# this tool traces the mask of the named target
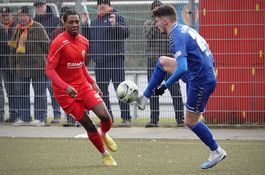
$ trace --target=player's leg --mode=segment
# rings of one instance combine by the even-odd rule
[[[172,74],[175,71],[176,67],[176,60],[173,58],[165,56],[161,56],[158,60],[158,61],[155,68],[153,72],[150,80],[142,96],[137,100],[137,104],[140,109],[145,109],[145,106],[148,100],[151,96],[155,87],[161,84],[165,77],[167,73],[168,73]]]
[[[102,140],[100,135],[95,125],[86,112],[84,111],[83,117],[80,120],[79,118],[79,123],[84,127],[87,132],[88,137],[89,139],[98,150],[101,154],[104,154],[105,150],[103,140]],[[71,113],[70,117],[72,115]]]
[[[176,68],[176,60],[170,57],[165,56],[161,56],[158,60],[158,61],[155,68],[153,72],[150,80],[146,89],[145,90],[143,95],[148,98],[150,98],[156,86],[161,84],[165,77],[167,73],[173,73]]]
[[[211,151],[208,160],[204,162],[201,166],[202,169],[207,169],[212,167],[215,166],[215,165],[226,157],[226,152],[219,146],[210,130],[203,122],[199,121],[200,115],[192,112],[187,111],[186,114],[185,120],[185,124],[195,133],[206,146],[208,146]]]
[[[84,104],[86,109],[91,110],[99,117],[100,121],[100,132],[101,136],[105,143],[108,148],[112,151],[116,151],[117,149],[117,145],[107,133],[110,129],[112,125],[112,119],[110,114],[104,102],[97,92],[95,90],[89,89],[85,89],[87,90],[83,90],[81,95],[83,96]]]
[[[77,121],[84,127],[87,132],[88,138],[91,142],[97,149],[101,154],[102,156],[103,163],[108,166],[116,166],[117,164],[113,158],[111,156],[109,152],[105,149],[104,144],[102,138],[95,125],[93,121],[92,121],[87,113],[86,111],[85,113],[85,107],[81,102],[77,102],[75,101],[71,106],[65,109],[64,110],[68,113]]]
[[[112,119],[107,109],[106,105],[102,102],[92,107],[92,111],[99,117],[100,121],[100,131],[99,129],[102,138],[107,147],[112,151],[116,152],[117,150],[117,146],[115,142],[107,133],[110,129],[112,125]]]
[[[215,165],[223,159],[225,158],[226,154],[226,152],[219,146],[210,130],[204,123],[199,120],[203,112],[204,112],[207,101],[210,95],[213,91],[215,87],[215,82],[214,82],[210,84],[207,84],[207,86],[195,88],[188,88],[187,97],[188,97],[186,105],[187,110],[186,113],[185,120],[185,124],[200,138],[203,143],[208,146],[211,151],[209,159],[201,165],[201,168],[205,169],[213,167]]]
[[[104,146],[104,144],[101,138],[95,125],[88,115],[85,111],[85,107],[82,103],[82,101],[73,101],[71,105],[66,107],[65,108],[63,104],[62,106],[65,112],[69,114],[74,120],[79,121],[79,123],[83,126],[87,133],[89,139],[102,155],[105,151]],[[57,101],[60,103],[60,100]],[[66,100],[67,102],[67,99]]]
[[[108,166],[115,166],[117,165],[116,161],[115,161],[107,150],[105,150],[103,141],[101,136],[96,127],[94,123],[90,118],[86,112],[85,112],[83,117],[79,121],[82,126],[86,129],[88,136],[89,139],[102,155],[102,159],[104,164]]]

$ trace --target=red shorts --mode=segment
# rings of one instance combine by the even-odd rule
[[[56,94],[56,90],[54,93],[56,98],[58,102],[66,113],[71,115],[76,121],[79,121],[83,116],[86,109],[89,110],[93,108],[96,104],[97,105],[104,102],[97,92],[93,89],[91,85],[89,83],[89,86],[85,86],[82,90],[78,91],[77,97],[73,98],[68,95],[69,94],[58,92]]]

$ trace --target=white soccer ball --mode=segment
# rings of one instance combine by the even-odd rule
[[[117,89],[116,93],[119,100],[126,103],[130,103],[137,100],[138,96],[138,92],[139,92],[137,85],[132,81],[125,81],[121,82],[117,88]]]

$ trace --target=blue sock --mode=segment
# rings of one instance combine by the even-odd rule
[[[150,80],[146,89],[147,90],[145,90],[143,95],[148,98],[150,98],[156,86],[160,85],[164,79],[164,78],[166,74],[166,72],[160,62],[159,60],[156,65],[156,67],[153,72]]]
[[[215,140],[212,134],[209,129],[204,123],[200,122],[199,122],[190,128],[201,140],[202,141],[209,147],[211,151],[213,151],[217,149],[218,147],[218,145]]]

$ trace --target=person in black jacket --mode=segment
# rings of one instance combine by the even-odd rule
[[[98,13],[97,17],[91,22],[90,38],[91,44],[92,59],[95,63],[95,72],[96,80],[99,86],[103,93],[103,99],[107,106],[113,119],[113,114],[111,108],[109,97],[108,87],[111,80],[116,90],[119,84],[119,83],[125,80],[125,76],[124,63],[125,59],[124,52],[124,40],[129,37],[129,31],[125,21],[123,17],[118,14],[116,10],[114,10],[110,3],[110,0],[97,0]],[[122,125],[126,126],[130,126],[131,122],[130,109],[128,104],[119,101],[119,105],[121,110]]]
[[[146,47],[147,65],[148,71],[147,69],[148,81],[150,81],[152,73],[154,70],[156,63],[157,65],[157,60],[161,55],[165,55],[173,57],[170,53],[169,51],[168,42],[168,38],[166,34],[162,34],[159,30],[155,25],[155,20],[152,16],[152,18],[147,20],[144,25],[144,34],[146,41]],[[169,91],[171,95],[173,103],[175,113],[175,117],[177,124],[177,126],[183,126],[184,106],[182,100],[182,95],[180,90],[180,86],[178,82],[177,81],[174,85],[169,88]],[[158,125],[160,112],[159,101],[159,96],[153,94],[150,99],[150,108],[151,112],[150,117],[150,122],[145,125],[145,127],[157,127]],[[161,1],[157,0],[155,0],[151,5],[151,11],[158,8],[163,5]],[[167,74],[166,79],[167,79],[171,76]]]
[[[56,29],[60,22],[59,18],[53,14],[52,10],[50,6],[46,4],[46,0],[34,0],[34,4],[33,4],[35,9],[36,15],[34,19],[34,21],[41,23],[44,27],[50,39],[52,38],[53,31]],[[53,91],[51,86],[51,82],[52,81],[48,80],[47,87],[50,93],[53,110],[54,118],[51,123],[59,123],[59,120],[61,116],[61,112],[59,103],[56,100],[53,94]]]
[[[7,123],[13,123],[16,121],[17,117],[17,107],[15,95],[15,80],[14,69],[11,68],[8,57],[10,52],[9,47],[7,43],[11,39],[12,35],[12,31],[15,25],[15,22],[10,8],[8,7],[2,7],[0,10],[2,24],[0,24],[0,82],[1,80],[0,87],[0,122],[3,122],[4,118],[4,88],[5,88],[8,97],[9,107],[9,118],[4,121]],[[4,83],[4,86],[2,84],[2,79]]]

